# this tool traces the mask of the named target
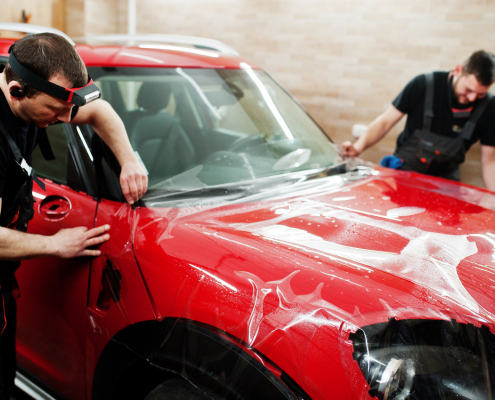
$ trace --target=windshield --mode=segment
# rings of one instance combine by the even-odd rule
[[[150,193],[164,190],[188,190],[255,180],[293,172],[326,168],[342,161],[334,145],[298,103],[265,73],[244,65],[244,69],[128,68],[89,68],[89,73],[101,89],[103,98],[111,104],[123,120],[134,150],[138,153],[149,173]]]

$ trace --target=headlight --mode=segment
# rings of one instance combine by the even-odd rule
[[[422,320],[407,320],[399,321],[392,319],[388,322],[364,327],[349,336],[354,348],[353,356],[370,387],[369,394],[381,400],[418,400],[449,399],[464,400],[494,400],[495,378],[495,337],[487,327],[478,328],[469,324],[461,324],[454,321]]]

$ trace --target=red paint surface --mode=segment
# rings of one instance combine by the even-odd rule
[[[242,62],[247,63],[254,69],[259,69],[256,65],[240,57],[221,54],[211,50],[211,54],[218,54],[220,57],[211,57],[203,55],[185,52],[171,50],[151,49],[145,49],[137,47],[107,46],[99,46],[77,45],[76,48],[87,66],[112,67],[112,66],[125,67],[146,67],[173,68],[177,67],[186,68],[222,68],[239,69]],[[0,39],[0,55],[8,56],[8,50],[15,40],[5,39]]]
[[[45,382],[70,399],[85,399],[85,383],[83,378],[85,370],[85,358],[86,304],[90,263],[90,258],[63,259],[51,257],[27,261],[23,261],[16,275],[19,282],[21,297],[18,301],[18,315],[17,338],[18,362]],[[34,183],[34,192],[46,196],[58,196],[68,199],[73,206],[65,218],[48,220],[39,214],[41,199],[35,197],[35,216],[29,225],[29,232],[36,234],[53,235],[61,229],[77,226],[83,226],[89,229],[93,227],[97,204],[92,197],[74,191],[65,186],[46,182],[46,193]]]
[[[134,234],[136,255],[155,300],[162,315],[188,318],[216,326],[252,345],[297,381],[313,399],[349,398],[354,383],[349,381],[341,357],[341,351],[350,352],[353,347],[339,349],[339,330],[344,320],[357,326],[386,321],[390,318],[425,318],[456,319],[461,322],[472,322],[479,326],[483,319],[494,333],[493,321],[495,298],[492,282],[486,279],[487,273],[475,267],[482,266],[494,276],[493,245],[481,237],[468,237],[468,241],[476,243],[477,253],[463,259],[456,270],[469,295],[485,309],[477,313],[436,291],[434,276],[423,285],[389,271],[369,267],[367,261],[357,262],[346,256],[329,256],[306,247],[275,241],[248,233],[241,226],[245,224],[265,222],[278,217],[274,210],[291,204],[316,202],[330,210],[337,206],[354,210],[353,214],[366,216],[372,221],[366,224],[321,216],[302,215],[289,218],[274,225],[292,227],[322,238],[326,242],[347,246],[351,256],[353,249],[366,249],[372,258],[380,252],[401,253],[410,240],[380,227],[378,223],[386,220],[387,211],[400,207],[423,207],[425,211],[416,215],[400,217],[401,221],[392,221],[399,231],[412,227],[423,231],[445,235],[494,234],[494,212],[454,196],[467,197],[465,186],[408,173],[382,170],[382,176],[364,179],[346,186],[336,193],[320,195],[316,187],[313,195],[206,209],[143,208],[137,211]],[[261,323],[255,341],[249,339],[247,318],[252,312],[253,286],[249,281],[238,276],[238,271],[246,271],[259,277],[263,282],[280,280],[297,271],[290,284],[295,295],[300,297],[303,304],[286,304],[280,309],[280,298],[274,290],[265,297]],[[475,202],[484,196],[492,202],[495,197],[485,191],[469,188]],[[317,304],[320,299],[341,310],[336,314]],[[321,295],[316,295],[314,305],[307,296],[315,291],[322,282]],[[450,192],[450,197],[433,191]],[[333,201],[345,197],[355,199]],[[417,257],[430,257],[429,253]]]

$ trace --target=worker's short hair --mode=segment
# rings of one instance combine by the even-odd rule
[[[51,33],[40,33],[26,36],[18,40],[13,47],[12,50],[17,61],[34,73],[46,80],[49,80],[55,76],[60,75],[66,78],[71,83],[72,88],[85,86],[88,81],[88,76],[86,68],[81,58],[75,49],[66,39],[59,35]],[[25,86],[24,93],[27,97],[31,98],[41,93],[36,89],[21,80],[7,62],[4,72],[5,72],[7,84],[13,81],[17,81]]]
[[[473,74],[476,78],[478,82],[484,86],[490,86],[495,80],[495,58],[494,54],[487,52],[483,50],[480,50],[475,52],[464,62],[463,67],[463,74],[468,75]]]

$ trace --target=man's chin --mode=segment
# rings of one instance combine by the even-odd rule
[[[48,126],[53,124],[55,122],[48,122],[44,121],[46,122],[35,122],[34,124],[36,127],[41,128],[43,129],[48,127]]]

